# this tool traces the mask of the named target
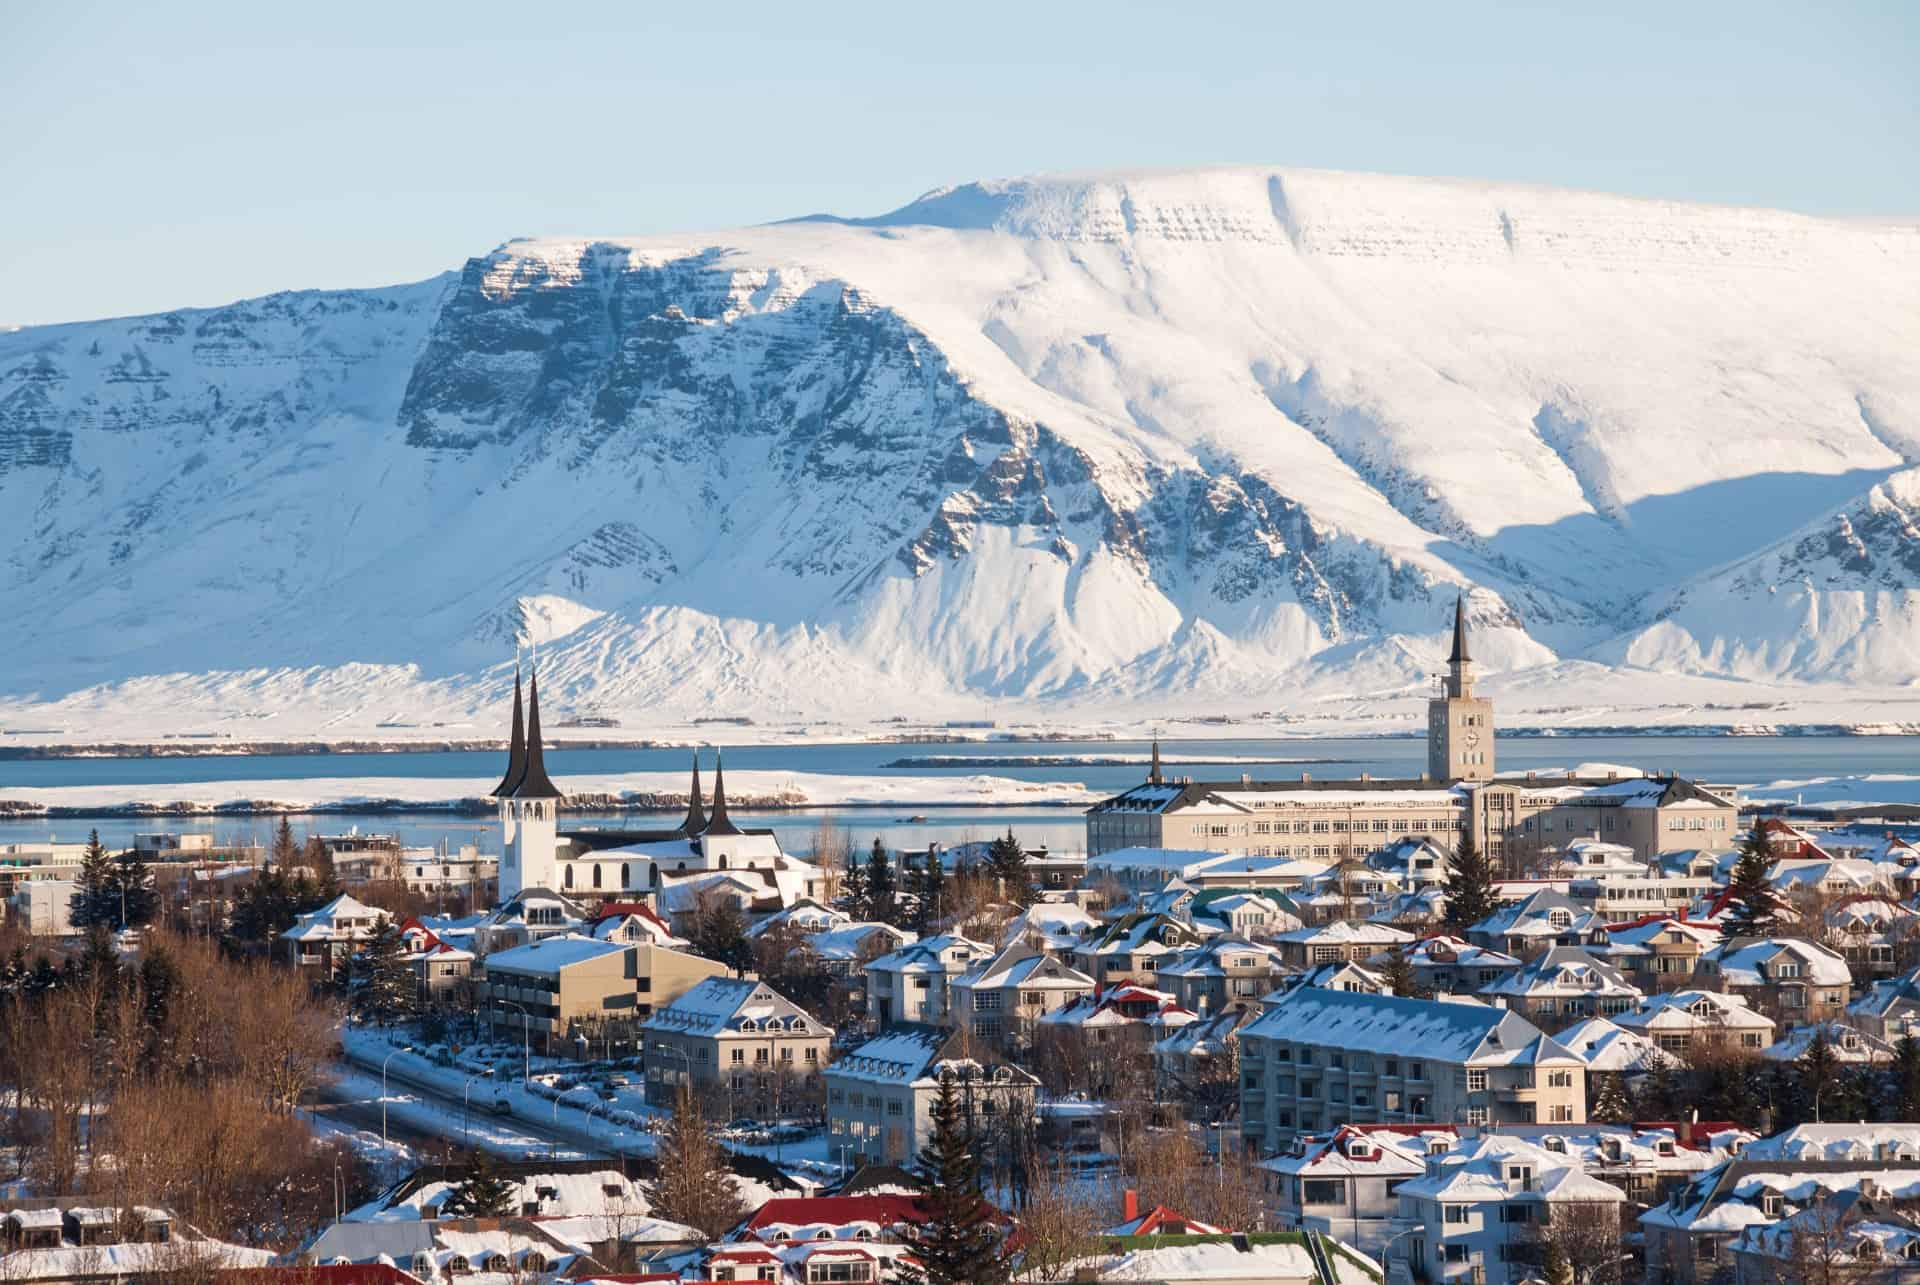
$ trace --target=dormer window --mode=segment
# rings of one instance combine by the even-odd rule
[[[739,1025],[739,1029],[743,1032],[755,1032],[758,1028],[758,1024],[756,1020],[752,1018],[741,1018]]]

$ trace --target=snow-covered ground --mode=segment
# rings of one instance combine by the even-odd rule
[[[40,807],[103,809],[149,807],[176,812],[263,812],[359,811],[393,805],[430,808],[484,799],[498,779],[366,778],[259,780],[167,784],[81,785],[34,788],[0,787],[0,800]],[[727,775],[732,798],[781,798],[787,806],[966,804],[1018,805],[1083,804],[1104,796],[1076,782],[1036,783],[985,775],[928,778],[855,776],[735,770]],[[565,782],[569,796],[603,795],[613,798],[679,793],[687,788],[684,771],[624,773],[616,776],[569,776]]]
[[[539,646],[553,718],[643,736],[726,715],[781,729],[988,718],[1078,727],[1229,715],[1315,732],[1415,725],[1455,594],[1465,591],[1492,692],[1518,724],[1889,724],[1919,726],[1920,226],[1623,198],[1518,185],[1245,167],[991,180],[940,190],[887,215],[641,238],[515,241],[434,280],[382,290],[289,293],[227,307],[0,333],[0,594],[21,607],[0,620],[0,728],[93,740],[218,731],[241,739],[441,737],[495,733],[516,645]]]
[[[1859,776],[1837,776],[1776,780],[1743,792],[1743,801],[1755,804],[1784,805],[1856,806],[1888,803],[1920,805],[1920,775],[1868,774]]]

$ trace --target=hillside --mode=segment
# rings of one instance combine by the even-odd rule
[[[662,238],[512,242],[439,279],[383,290],[284,294],[213,309],[0,334],[0,532],[7,546],[0,725],[109,735],[165,726],[261,737],[494,720],[516,642],[537,646],[552,707],[646,729],[713,715],[862,724],[891,716],[1099,721],[1209,712],[1404,714],[1436,662],[1452,596],[1465,592],[1497,695],[1551,723],[1591,700],[1623,720],[1730,722],[1701,710],[1754,704],[1768,722],[1830,715],[1920,719],[1920,228],[1465,182],[1239,169],[981,182],[931,194],[893,213]]]

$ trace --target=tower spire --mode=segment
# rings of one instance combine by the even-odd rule
[[[721,836],[738,835],[742,833],[731,821],[728,814],[724,786],[724,771],[721,751],[716,749],[715,783],[710,816],[703,833],[707,835]]]
[[[680,829],[688,836],[698,835],[706,828],[707,822],[703,804],[698,752],[697,746],[693,752],[692,772],[687,814]]]
[[[526,758],[526,744],[523,717],[521,677],[519,665],[516,659],[514,695],[512,709],[509,754],[509,761],[504,778],[491,793],[491,797],[499,798],[510,797],[524,774]]]
[[[1457,596],[1453,632],[1452,650],[1448,662],[1454,665],[1471,661],[1467,643],[1467,633],[1464,612],[1464,594]]]
[[[1148,783],[1157,785],[1162,784],[1164,780],[1161,761],[1160,748],[1156,731],[1152,739],[1151,762]]]
[[[561,794],[549,777],[544,765],[544,751],[540,722],[536,666],[530,677],[524,772],[510,793],[511,797],[522,799],[558,799]]]

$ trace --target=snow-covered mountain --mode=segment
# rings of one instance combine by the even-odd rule
[[[1920,683],[1920,228],[1490,184],[1256,169],[1033,178],[944,189],[878,219],[825,219],[691,236],[512,242],[439,279],[384,290],[286,293],[230,307],[0,333],[0,528],[6,543],[0,722],[95,729],[152,720],[262,734],[492,718],[517,643],[537,644],[551,704],[638,727],[706,715],[861,720],[1016,709],[1089,718],[1108,711],[1297,710],[1334,697],[1403,705],[1434,667],[1453,595],[1467,591],[1483,665],[1548,695],[1568,680],[1629,705],[1707,679],[1718,698]]]

